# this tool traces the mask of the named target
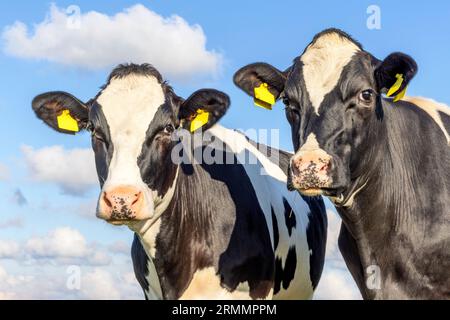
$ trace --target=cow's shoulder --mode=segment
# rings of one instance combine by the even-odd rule
[[[434,100],[422,97],[403,97],[402,101],[410,104],[418,108],[426,113],[436,124],[445,136],[447,142],[450,146],[450,107],[442,103],[440,103]]]

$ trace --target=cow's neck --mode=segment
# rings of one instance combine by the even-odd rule
[[[149,257],[154,263],[163,294],[164,299],[177,299],[183,293],[197,269],[201,269],[211,266],[211,262],[207,253],[209,249],[204,247],[204,243],[213,243],[210,234],[212,219],[205,216],[207,210],[203,210],[208,204],[208,200],[196,183],[200,183],[203,172],[201,166],[181,165],[179,168],[172,197],[161,217],[146,233],[140,236],[143,244]],[[209,191],[213,193],[214,189]]]
[[[397,262],[401,263],[401,245],[397,248],[394,244],[404,244],[408,246],[415,246],[415,239],[420,239],[422,230],[417,226],[425,225],[423,210],[431,210],[426,208],[427,204],[412,198],[419,196],[430,199],[432,190],[420,189],[423,184],[424,175],[437,170],[418,156],[418,150],[424,150],[422,144],[426,143],[427,138],[418,139],[414,130],[418,130],[419,125],[411,125],[412,119],[391,105],[387,105],[383,107],[385,113],[383,119],[375,117],[367,127],[368,133],[366,148],[360,152],[359,165],[352,170],[352,186],[344,204],[337,207],[345,226],[352,236],[356,243],[365,283],[358,285],[365,291],[364,298],[383,298],[385,294],[382,289],[386,284],[386,270],[393,270]],[[381,290],[375,288],[369,289],[367,283],[373,280],[372,285],[376,285],[376,279],[370,278],[379,266],[381,271]]]

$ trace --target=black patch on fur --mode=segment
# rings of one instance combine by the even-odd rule
[[[282,279],[282,263],[281,259],[277,257],[275,261],[275,270],[274,285],[273,294],[275,295],[280,291]]]
[[[91,138],[91,143],[94,153],[97,172],[101,188],[104,184],[107,179],[109,166],[114,150],[114,146],[111,142],[110,129],[104,114],[102,110],[102,106],[93,100],[89,102],[89,117],[90,121],[89,128],[90,132],[95,132]],[[97,136],[102,137],[98,140]]]
[[[150,64],[143,64],[139,65],[130,63],[132,64],[121,64],[114,69],[111,73],[108,78],[108,83],[114,79],[121,79],[133,74],[134,75],[151,76],[157,79],[159,83],[162,83],[163,81],[162,75],[159,72],[159,71]]]
[[[283,270],[281,259],[277,257],[275,263],[275,272],[274,295],[276,295],[280,290],[282,285],[285,290],[288,289],[291,282],[294,278],[297,264],[296,246],[289,248],[288,254],[285,261],[285,267]]]
[[[309,223],[307,229],[307,238],[308,246],[312,253],[310,256],[310,278],[314,290],[317,286],[322,274],[325,257],[327,230],[328,223],[325,205],[321,197],[303,197],[309,206],[310,210],[309,216]]]
[[[292,229],[296,227],[296,218],[295,214],[292,209],[288,202],[284,197],[283,199],[283,203],[285,210],[284,214],[285,216],[285,220],[286,226],[288,229],[289,236],[293,235],[292,234]]]
[[[279,243],[279,231],[277,219],[275,214],[274,211],[273,207],[271,207],[272,222],[273,226],[274,251],[276,251],[277,248]]]
[[[146,278],[148,271],[147,263],[148,259],[147,255],[137,235],[135,233],[131,250],[131,254],[135,276],[144,292],[145,297],[145,290],[149,288],[149,284]]]
[[[243,166],[238,163],[234,154],[234,164],[220,164],[182,165],[172,202],[166,212],[161,218],[161,229],[156,244],[156,255],[155,264],[160,273],[161,284],[166,298],[175,299],[182,295],[195,271],[214,266],[223,287],[233,292],[240,283],[248,282],[251,297],[262,298],[270,291],[274,275],[274,254],[266,220],[251,182]],[[224,159],[231,157],[224,155]]]

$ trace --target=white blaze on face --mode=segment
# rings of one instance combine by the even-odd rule
[[[332,91],[337,84],[344,68],[351,60],[351,59],[360,49],[357,45],[350,40],[334,32],[330,32],[321,36],[307,48],[301,59],[303,63],[303,74],[306,87],[313,107],[314,107],[316,114],[319,114],[319,108],[325,96]]]
[[[315,151],[319,149],[320,149],[320,147],[315,134],[314,133],[310,133],[308,136],[306,141],[304,145],[300,148],[299,152],[302,152]]]
[[[162,86],[155,77],[139,75],[129,75],[123,78],[112,79],[108,85],[102,92],[97,101],[101,106],[109,127],[111,140],[114,149],[109,168],[108,177],[103,187],[103,192],[118,186],[126,185],[135,187],[143,191],[148,208],[148,215],[153,214],[153,203],[151,191],[143,181],[141,175],[137,162],[143,146],[148,128],[154,117],[158,109],[165,101],[165,97]]]
[[[302,146],[295,154],[291,159],[291,167],[297,159],[302,159],[307,162],[310,161],[328,160],[332,158],[327,152],[320,147],[319,143],[315,134],[314,133],[310,133],[307,138],[306,141]]]

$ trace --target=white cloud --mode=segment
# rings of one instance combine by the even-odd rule
[[[81,291],[83,295],[86,299],[92,299],[97,300],[104,299],[117,300],[121,298],[121,294],[117,287],[118,281],[108,272],[102,269],[96,268],[95,270],[87,274],[82,278],[82,282]]]
[[[119,240],[111,244],[108,248],[110,251],[119,254],[130,255],[131,251],[131,245],[125,241]]]
[[[26,165],[32,179],[38,182],[43,182],[54,183],[60,187],[64,193],[75,195],[82,195],[93,187],[98,185],[98,180],[95,165],[94,155],[92,149],[73,149],[67,150],[60,146],[53,146],[47,147],[37,150],[30,146],[25,145],[21,148],[23,153]]]
[[[55,260],[67,264],[74,263],[86,265],[109,265],[111,262],[111,258],[107,252],[97,249],[93,244],[89,244],[81,233],[75,229],[67,227],[61,227],[50,232],[46,235],[33,237],[28,240],[25,245],[25,250],[33,259],[44,260]]]
[[[25,267],[18,265],[13,265],[8,268],[0,266],[0,300],[9,299],[17,299],[21,300],[38,299],[40,300],[53,299],[99,299],[104,300],[123,299],[133,299],[142,300],[144,297],[142,291],[132,273],[124,272],[123,277],[117,272],[103,268],[81,267],[80,272],[81,279],[80,288],[69,289],[67,283],[69,275],[66,266],[43,268],[35,264],[31,264]],[[118,272],[122,268],[131,269],[132,265],[121,265],[116,267]]]
[[[7,54],[21,58],[28,59],[45,60],[62,64],[93,70],[105,68],[124,62],[151,63],[169,78],[184,79],[201,74],[215,75],[220,67],[222,59],[220,54],[206,49],[206,37],[200,25],[191,25],[180,16],[174,15],[167,17],[161,16],[142,5],[138,4],[112,16],[94,11],[90,11],[76,16],[66,13],[65,9],[52,5],[46,19],[35,26],[33,32],[29,30],[27,25],[19,21],[7,27],[3,32],[4,50]]]
[[[4,240],[0,240],[0,259],[12,259],[17,258],[19,257],[21,253],[21,249],[19,243],[15,242],[16,241]]]
[[[8,291],[4,291],[8,285],[8,288],[14,280],[0,264],[0,301],[3,300],[12,300],[16,298],[16,294],[13,292]]]
[[[328,235],[326,251],[326,255],[327,259],[336,259],[338,260],[342,258],[341,254],[338,247],[338,239],[340,231],[341,225],[341,220],[337,213],[333,211],[328,209],[327,211],[328,223]]]
[[[353,279],[345,267],[344,268],[336,267],[331,268],[327,268],[322,277],[319,285],[320,289],[316,293],[316,299],[323,300],[356,300],[361,298],[359,291],[354,283]]]
[[[16,299],[16,295],[14,293],[10,292],[1,292],[0,290],[0,300],[14,300]]]
[[[88,252],[87,242],[81,233],[77,230],[67,227],[59,228],[42,237],[33,237],[28,240],[26,244],[26,251],[36,257],[42,257],[49,258],[53,257],[72,258],[77,258],[84,257]]]
[[[348,300],[361,299],[361,296],[357,287],[353,279],[346,266],[338,247],[338,238],[341,224],[341,220],[337,214],[331,210],[327,210],[328,218],[328,234],[325,264],[321,279],[315,293],[314,299],[325,300]]]
[[[121,253],[112,252],[109,248],[110,243],[99,245],[89,241],[76,229],[65,227],[59,227],[43,235],[33,236],[22,242],[6,240],[0,240],[0,300],[7,299],[134,299],[142,300],[144,297],[142,291],[134,275],[130,254],[126,257]],[[71,270],[72,266],[79,267],[80,289],[67,286],[74,274]],[[126,241],[118,237],[116,241]],[[125,238],[129,239],[129,233]]]

